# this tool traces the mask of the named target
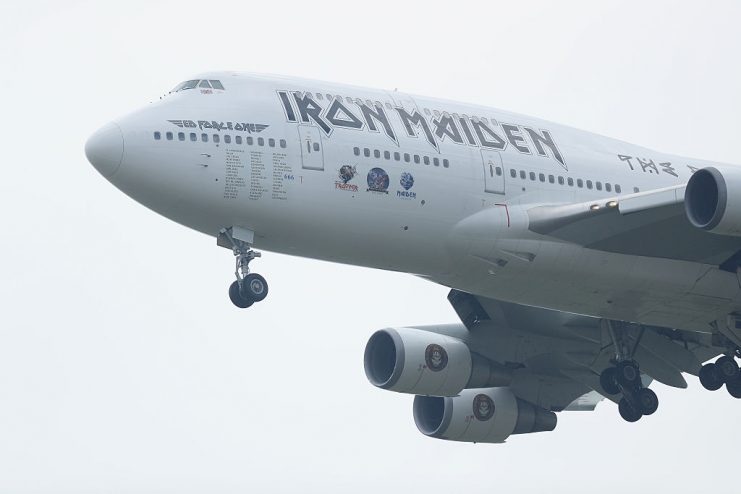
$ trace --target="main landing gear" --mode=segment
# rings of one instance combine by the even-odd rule
[[[700,381],[703,387],[711,391],[715,391],[721,388],[725,384],[727,392],[735,398],[741,399],[741,371],[734,357],[741,357],[741,351],[737,349],[730,355],[724,355],[719,358],[713,363],[703,365],[699,373]]]
[[[640,339],[640,333],[634,345],[630,345],[628,332],[614,327],[612,321],[602,320],[606,327],[616,349],[616,355],[612,366],[604,370],[600,376],[600,384],[605,392],[611,395],[623,394],[618,406],[621,417],[628,422],[635,422],[644,416],[652,415],[658,408],[659,403],[658,398],[652,390],[643,386],[638,363],[633,359],[633,355]]]
[[[268,294],[268,284],[264,277],[258,274],[250,272],[249,267],[250,262],[256,258],[261,257],[261,253],[251,249],[250,243],[236,238],[232,234],[232,229],[222,230],[220,237],[220,241],[223,237],[229,243],[235,256],[235,272],[236,280],[229,286],[229,295],[230,299],[234,305],[240,308],[247,308],[251,306],[255,303],[264,300]]]

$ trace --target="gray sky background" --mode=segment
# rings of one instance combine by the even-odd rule
[[[412,397],[374,389],[365,379],[361,362],[365,341],[381,327],[457,321],[445,298],[447,290],[409,276],[267,254],[253,266],[271,282],[271,297],[247,312],[232,308],[226,292],[233,270],[232,254],[207,237],[177,225],[145,209],[107,183],[84,159],[84,140],[103,123],[155,99],[192,74],[206,70],[229,69],[286,74],[470,101],[542,117],[672,153],[740,163],[741,75],[739,64],[741,5],[737,2],[616,1],[352,2],[178,1],[172,2],[1,2],[0,9],[0,132],[3,151],[0,181],[0,493],[383,492],[581,492],[622,493],[628,486],[677,493],[735,489],[741,406],[724,392],[706,393],[694,377],[685,391],[654,385],[662,403],[658,413],[633,425],[622,422],[613,403],[602,403],[594,413],[562,413],[556,432],[511,438],[506,445],[474,445],[437,441],[418,434],[411,416]]]

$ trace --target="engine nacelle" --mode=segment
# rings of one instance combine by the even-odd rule
[[[463,391],[457,397],[443,397],[415,396],[413,410],[415,423],[419,431],[428,436],[441,439],[465,442],[498,443],[504,442],[510,435],[548,431],[552,431],[556,426],[557,420],[555,413],[516,398],[509,388],[468,389]]]
[[[465,388],[508,385],[511,379],[509,372],[504,368],[470,351],[466,343],[459,339],[430,331],[408,328],[388,328],[375,332],[366,345],[364,360],[365,373],[369,381],[377,387],[394,391],[419,395],[444,396],[455,396]]]
[[[718,168],[714,167],[708,167],[696,171],[687,183],[684,202],[687,218],[693,226],[714,233],[732,236],[741,236],[741,168],[729,167]]]

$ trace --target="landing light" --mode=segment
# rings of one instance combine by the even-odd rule
[[[607,202],[606,206],[610,208],[614,208],[618,206],[618,202],[614,200]]]
[[[596,211],[600,209],[600,206],[598,204],[594,204],[590,206],[590,208],[592,211]]]

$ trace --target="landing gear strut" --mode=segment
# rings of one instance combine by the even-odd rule
[[[256,258],[261,257],[261,253],[252,249],[250,243],[244,240],[238,239],[233,233],[232,228],[221,230],[218,241],[219,245],[226,246],[230,246],[235,256],[235,274],[236,280],[229,286],[229,295],[230,299],[234,305],[240,308],[247,308],[251,306],[255,303],[264,300],[268,294],[268,284],[264,277],[258,274],[250,272],[249,267],[250,262]],[[223,245],[226,241],[227,245]]]
[[[633,359],[633,355],[642,335],[642,328],[633,346],[631,345],[626,328],[614,327],[613,321],[603,320],[603,324],[611,338],[616,350],[616,355],[613,361],[614,365],[604,370],[600,376],[600,383],[604,391],[611,395],[623,394],[619,402],[619,412],[622,418],[629,422],[637,422],[641,417],[650,415],[656,412],[659,402],[655,393],[650,389],[643,387],[638,363]]]
[[[703,365],[699,373],[700,382],[704,388],[714,392],[720,388],[725,384],[727,390],[730,395],[737,399],[741,398],[741,371],[734,357],[741,357],[741,350],[735,349],[727,354],[722,356],[713,363]]]

